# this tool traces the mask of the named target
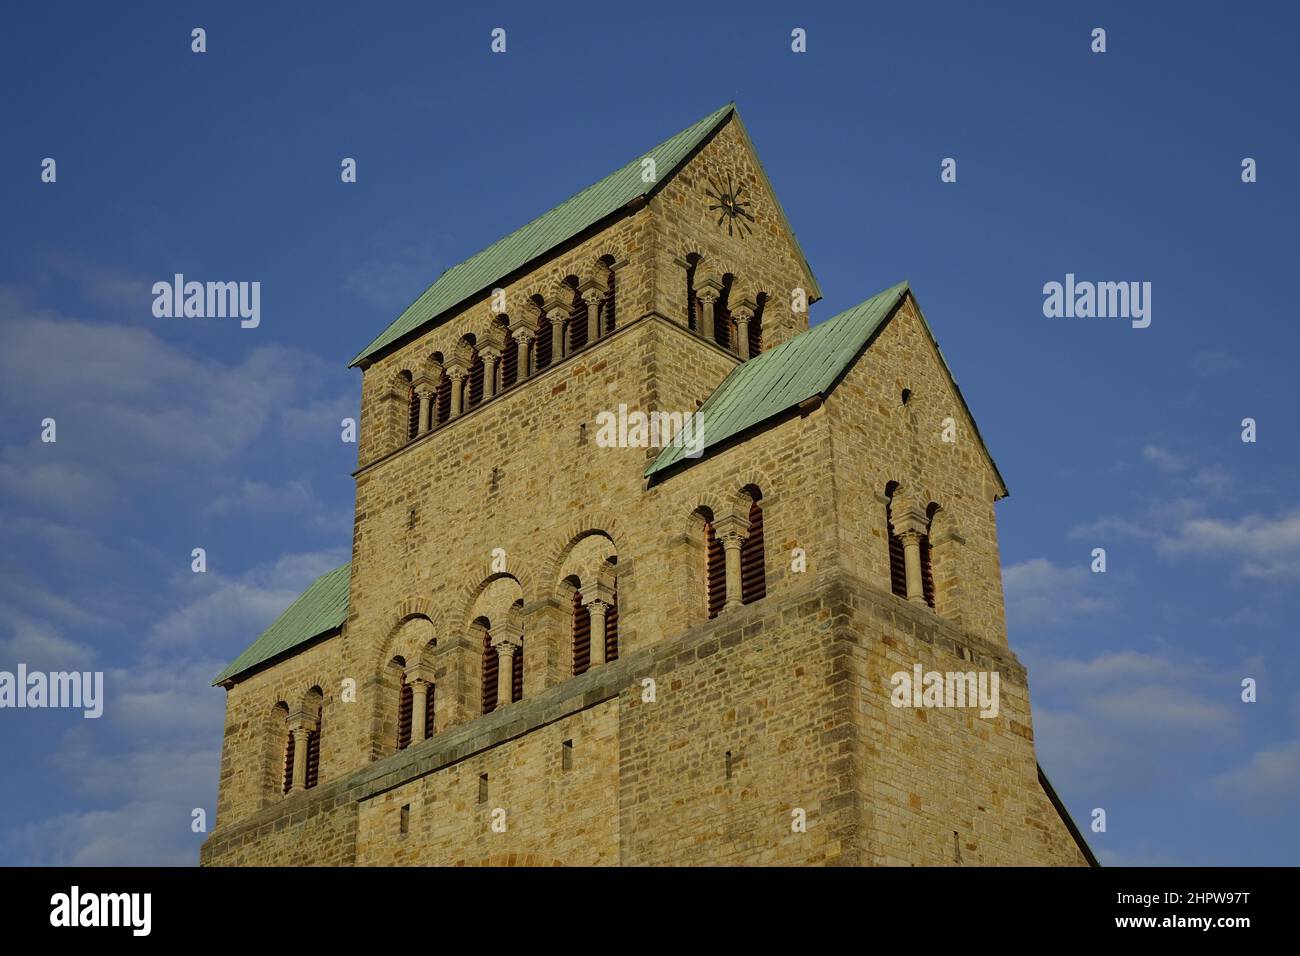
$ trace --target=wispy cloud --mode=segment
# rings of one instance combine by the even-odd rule
[[[1053,626],[1083,615],[1099,613],[1111,607],[1110,599],[1102,596],[1086,562],[1078,567],[1062,567],[1045,558],[1036,558],[1003,568],[1003,581],[1009,630],[1030,631]]]

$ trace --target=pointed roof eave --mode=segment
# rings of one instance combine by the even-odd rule
[[[501,279],[542,258],[561,245],[639,199],[643,199],[658,190],[735,111],[735,102],[730,102],[612,172],[486,248],[442,273],[417,299],[351,360],[348,367],[355,367],[436,321],[448,312],[489,289]],[[656,158],[656,176],[648,183],[640,176],[644,159]]]

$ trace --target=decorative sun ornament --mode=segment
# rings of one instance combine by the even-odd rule
[[[706,189],[706,193],[714,202],[709,208],[720,213],[717,224],[720,228],[725,221],[729,237],[739,231],[743,237],[752,233],[751,223],[755,221],[753,216],[748,210],[752,203],[742,199],[744,188],[734,186],[729,173],[725,189],[710,177],[711,188]]]

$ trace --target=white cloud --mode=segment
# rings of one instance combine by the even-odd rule
[[[1250,578],[1300,578],[1300,508],[1287,512],[1271,516],[1251,514],[1235,520],[1215,518],[1195,518],[1184,521],[1173,534],[1165,535],[1158,544],[1159,551],[1167,556],[1196,555],[1214,555],[1229,556],[1238,560],[1241,573]]]
[[[1103,611],[1111,606],[1107,600],[1094,593],[1096,586],[1088,563],[1072,568],[1059,566],[1042,557],[1003,567],[1003,581],[1009,630],[1033,630],[1058,624],[1078,617]]]

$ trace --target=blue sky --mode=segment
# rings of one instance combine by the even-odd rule
[[[109,698],[99,721],[62,711],[0,711],[0,863],[195,863],[202,835],[190,832],[191,808],[214,809],[224,698],[208,681],[317,575],[348,559],[356,446],[339,441],[339,419],[356,414],[360,376],[346,362],[442,271],[733,98],[825,293],[816,322],[904,278],[910,280],[1013,493],[998,509],[1011,644],[1030,669],[1039,759],[1081,825],[1101,806],[1109,827],[1089,840],[1107,864],[1296,864],[1300,853],[1300,670],[1295,649],[1300,571],[1300,454],[1293,434],[1297,188],[1296,11],[1263,4],[747,4],[472,4],[313,4],[309,12],[256,4],[6,4],[0,41],[0,667],[103,669]],[[154,318],[150,286],[174,275],[262,282],[262,324]],[[1069,273],[1091,280],[1152,282],[1152,323],[1043,317],[1043,285]],[[491,28],[507,29],[507,54],[488,53]],[[357,158],[359,182],[340,183],[342,157]],[[1107,548],[1108,573],[1089,573],[1092,548]],[[209,573],[190,573],[192,548],[207,549]],[[192,27],[207,29],[208,53],[190,53]],[[1245,676],[1259,681],[1258,703],[1239,701]],[[39,441],[42,418],[57,419],[57,444]],[[1089,52],[1092,28],[1107,29],[1107,53]],[[807,29],[808,53],[790,52],[792,28]],[[957,159],[957,183],[940,183],[942,158]],[[1242,158],[1258,161],[1258,183],[1241,183]],[[44,157],[57,159],[57,183],[39,182]],[[1241,442],[1242,418],[1258,421],[1258,442]]]

